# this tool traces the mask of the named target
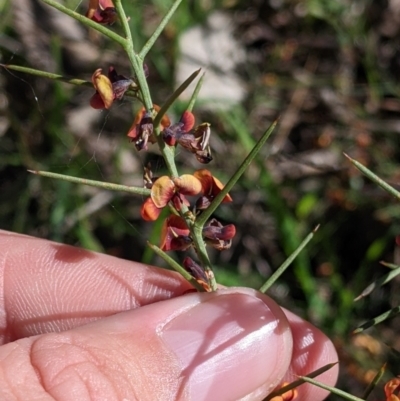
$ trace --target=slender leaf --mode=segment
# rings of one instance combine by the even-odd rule
[[[268,401],[277,396],[281,395],[290,390],[294,389],[302,384],[304,384],[304,380],[303,379],[299,379],[295,381],[284,386],[269,394],[263,401]],[[314,371],[307,375],[307,377],[312,378],[316,377],[329,370],[336,365],[337,365],[337,361],[326,365]]]
[[[66,7],[58,2],[54,0],[41,0],[42,2],[47,4],[54,8],[71,17],[75,19],[85,25],[91,28],[96,30],[109,38],[123,46],[124,46],[127,40],[122,37],[108,28],[70,9]]]
[[[399,192],[371,171],[366,167],[357,161],[348,156],[346,153],[343,154],[349,159],[351,163],[365,175],[370,179],[399,200],[400,200],[400,192]]]
[[[378,324],[400,313],[400,306],[398,306],[366,322],[353,331],[352,334],[356,334],[360,333],[370,327]]]
[[[205,74],[206,73],[203,73],[196,85],[195,89],[192,95],[189,103],[187,109],[188,111],[192,111],[195,103],[197,99],[199,93],[202,86]]]
[[[297,248],[284,262],[271,276],[258,291],[265,293],[273,284],[284,272],[287,268],[312,239],[319,227],[318,225],[301,243]]]
[[[85,185],[91,186],[108,190],[115,191],[125,192],[138,195],[145,196],[150,196],[151,191],[147,188],[133,187],[117,184],[92,180],[76,177],[44,171],[40,171],[28,170],[28,172],[41,176],[46,177],[52,178],[69,182]]]
[[[376,280],[369,285],[362,291],[360,295],[355,298],[354,301],[357,301],[365,297],[371,293],[375,288],[382,286],[390,281],[398,275],[400,274],[400,267],[395,268],[397,269],[392,270],[380,278]]]
[[[381,379],[384,373],[385,373],[386,367],[387,364],[385,363],[379,370],[367,387],[363,394],[363,399],[367,399],[378,383]]]
[[[311,384],[324,389],[343,398],[344,399],[352,401],[366,401],[363,399],[355,396],[345,392],[345,391],[337,389],[337,388],[326,385],[306,376],[301,376],[300,378],[304,381]]]
[[[202,69],[198,69],[189,76],[170,96],[163,105],[157,114],[154,121],[154,125],[157,126],[159,125],[162,119],[162,118],[168,110],[169,108],[175,101],[184,91],[194,80],[198,75]]]
[[[195,225],[202,228],[220,204],[226,195],[233,187],[239,179],[243,174],[249,165],[257,155],[266,141],[274,130],[277,124],[278,120],[275,120],[268,129],[262,136],[245,159],[231,178],[221,191],[213,200],[206,210],[196,219]]]
[[[169,9],[167,13],[157,27],[155,31],[143,47],[139,54],[139,57],[143,60],[158,38],[168,23],[178,7],[182,1],[183,0],[175,0],[170,9]]]

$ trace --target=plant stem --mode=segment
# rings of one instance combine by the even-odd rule
[[[175,1],[156,29],[155,31],[143,47],[139,54],[139,57],[143,60],[160,35],[171,18],[182,1],[183,0],[175,0]]]
[[[91,186],[108,190],[115,191],[125,192],[145,196],[150,196],[151,191],[147,188],[133,187],[117,184],[92,180],[76,177],[60,174],[50,172],[34,170],[28,170],[28,172],[38,175],[65,181],[79,184]]]
[[[133,69],[135,73],[138,84],[142,95],[142,99],[145,107],[148,112],[152,111],[153,107],[153,103],[151,97],[148,85],[144,72],[143,67],[143,60],[135,53],[132,36],[127,17],[124,9],[122,5],[121,0],[114,0],[115,6],[120,19],[125,36],[124,42],[122,45],[124,49],[127,54],[130,61]]]
[[[108,28],[66,7],[56,1],[52,0],[41,0],[42,2],[51,6],[69,16],[75,19],[85,25],[101,33],[112,40],[118,43],[124,47],[126,42],[126,40],[122,37]]]
[[[196,220],[196,226],[203,227],[212,214],[217,208],[220,204],[224,198],[236,183],[252,161],[257,155],[266,141],[274,130],[277,124],[278,120],[275,120],[268,129],[262,136],[245,159],[231,178],[221,191],[213,200],[211,203]]]

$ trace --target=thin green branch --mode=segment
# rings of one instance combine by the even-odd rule
[[[259,290],[260,292],[265,293],[272,285],[284,272],[287,268],[293,261],[298,255],[307,245],[311,240],[315,234],[319,227],[319,224],[302,242],[298,247],[284,262],[270,277]]]
[[[112,31],[106,27],[64,6],[56,1],[52,0],[41,0],[42,2],[47,4],[82,23],[83,24],[101,33],[122,46],[125,46],[126,40],[122,37],[116,33]]]
[[[204,80],[205,73],[203,73],[196,85],[195,89],[192,95],[189,103],[187,107],[188,112],[189,111],[193,111],[192,110],[196,101]]]
[[[163,117],[166,113],[170,107],[194,80],[198,75],[200,73],[201,69],[199,69],[195,71],[173,92],[165,102],[157,114],[154,121],[154,125],[157,126],[159,125]]]
[[[343,398],[347,400],[354,401],[366,401],[363,399],[355,396],[345,392],[336,388],[317,381],[306,376],[300,376],[300,379],[306,382],[326,390]]]
[[[363,399],[367,399],[383,376],[386,370],[387,363],[384,363],[376,374],[373,379],[369,384],[365,390],[363,394]]]
[[[268,401],[274,398],[283,394],[288,391],[292,390],[298,387],[302,384],[304,384],[304,380],[300,379],[297,380],[288,384],[269,394],[263,401]],[[312,378],[316,377],[329,370],[336,365],[337,365],[337,362],[333,362],[335,363],[330,363],[308,374],[307,377]]]
[[[357,161],[353,159],[345,153],[344,152],[344,156],[358,169],[365,175],[370,179],[399,200],[400,200],[400,193],[371,171],[366,167]]]
[[[366,287],[354,300],[355,301],[357,301],[365,297],[371,293],[375,288],[382,286],[390,281],[398,275],[400,274],[400,266],[395,269],[390,271],[386,274],[380,278],[376,280]]]
[[[0,62],[0,66],[6,69],[25,73],[46,78],[63,82],[74,85],[90,87],[94,88],[91,82],[79,79],[74,79],[65,77],[61,75],[48,72],[31,68],[15,65],[1,64]]]
[[[205,292],[205,290],[188,272],[173,259],[170,256],[155,245],[150,243],[151,242],[147,242],[148,246],[158,255],[172,268],[179,273],[188,281],[200,292]]]
[[[143,66],[143,62],[136,53],[134,49],[134,46],[131,32],[126,14],[121,2],[121,0],[113,0],[118,14],[121,21],[122,27],[125,35],[124,42],[122,45],[130,61],[136,76],[137,82],[141,92],[144,105],[147,111],[151,111],[153,108],[153,104],[150,93],[147,81],[144,73]]]
[[[144,196],[150,196],[151,191],[147,188],[133,187],[117,184],[92,180],[76,177],[60,174],[50,172],[34,170],[28,170],[28,172],[41,176],[65,181],[104,189],[114,191],[119,191]]]
[[[274,130],[277,124],[278,120],[275,120],[268,129],[262,136],[242,163],[238,169],[230,179],[221,191],[213,200],[206,210],[196,219],[196,226],[203,227],[210,217],[220,204],[226,195],[233,187],[245,171],[249,165],[252,161],[257,155],[266,141]]]
[[[175,1],[154,32],[143,47],[139,54],[139,57],[143,60],[158,38],[171,18],[182,1],[183,0],[175,0]]]
[[[374,326],[381,323],[386,320],[400,313],[400,306],[397,306],[386,312],[374,318],[369,320],[361,325],[356,329],[351,333],[353,334],[358,334],[372,326]]]

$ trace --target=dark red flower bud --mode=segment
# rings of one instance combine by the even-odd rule
[[[202,267],[189,257],[186,257],[183,261],[183,266],[188,273],[207,291],[210,292],[211,290],[208,277]]]

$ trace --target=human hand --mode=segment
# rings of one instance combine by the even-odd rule
[[[192,287],[176,273],[10,232],[0,231],[0,300],[0,400],[60,400],[64,401],[121,400],[153,401],[158,400],[261,400],[277,386],[337,360],[336,351],[328,338],[312,325],[280,307],[267,296],[247,288],[230,288],[211,293],[185,293]],[[327,392],[308,384],[299,387],[297,400],[321,401],[327,396]],[[335,385],[338,371],[336,366],[317,378],[328,385]]]

